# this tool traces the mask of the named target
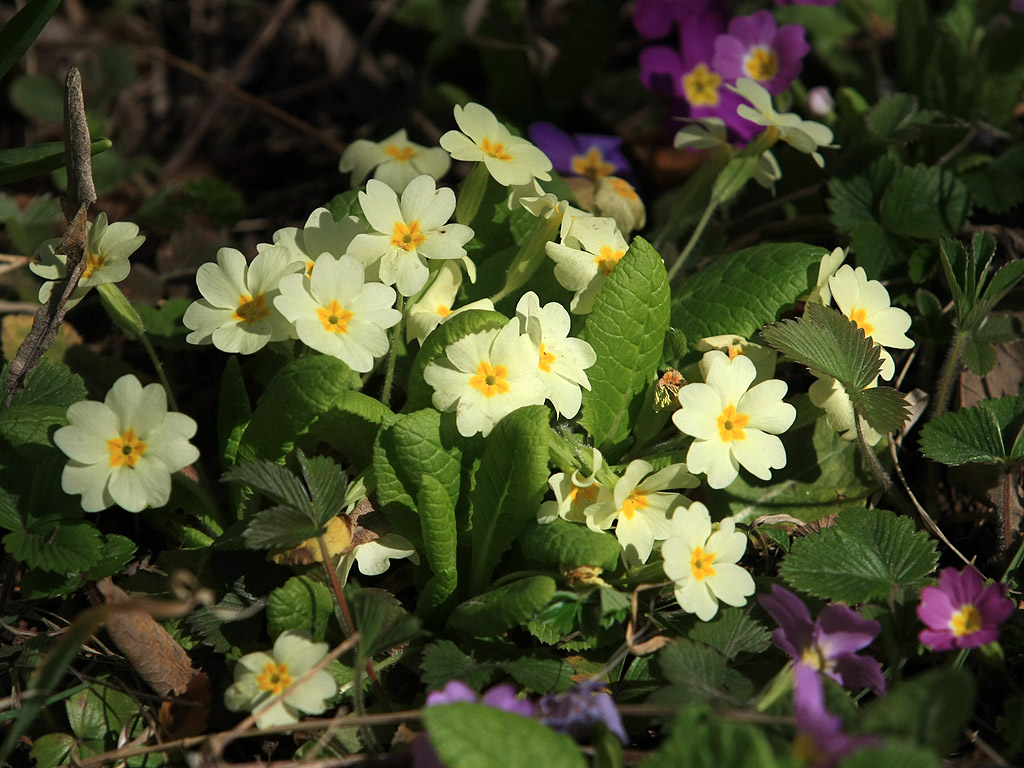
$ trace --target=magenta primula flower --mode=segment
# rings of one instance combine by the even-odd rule
[[[837,4],[838,0],[775,0],[776,6],[799,5],[830,6]]]
[[[796,661],[798,666],[805,666],[824,673],[846,688],[853,690],[869,688],[877,694],[884,693],[886,686],[878,660],[867,656],[858,656],[856,652],[870,645],[880,631],[880,622],[865,619],[848,607],[841,605],[831,605],[824,608],[816,620],[812,621],[809,609],[794,593],[778,585],[772,585],[772,594],[759,596],[759,603],[781,626],[773,634],[773,643]]]
[[[802,60],[811,49],[806,40],[804,26],[789,23],[778,28],[772,14],[766,10],[760,10],[748,16],[733,18],[729,23],[727,32],[714,39],[713,69],[731,82],[742,77],[753,79],[773,94],[783,92],[802,71]]]
[[[528,127],[531,141],[549,157],[555,170],[566,175],[583,176],[595,179],[606,176],[630,178],[632,174],[621,149],[622,140],[615,136],[581,133],[570,135],[550,122],[535,122]]]
[[[684,30],[689,17],[703,11],[718,0],[636,0],[634,7],[634,26],[645,38],[654,39],[667,35],[675,24],[679,24]]]
[[[960,571],[947,567],[939,574],[939,587],[929,586],[923,589],[917,611],[918,616],[927,628],[919,632],[919,639],[924,645],[938,651],[976,647],[997,641],[1000,626],[1014,611],[1014,602],[1006,596],[1007,586],[1000,582],[985,586],[983,575],[972,565]]]
[[[842,721],[840,717],[829,712],[825,705],[824,682],[817,672],[809,667],[799,664],[794,667],[794,688],[793,707],[798,733],[793,745],[794,755],[813,768],[831,768],[857,749],[876,745],[880,742],[876,737],[868,735],[861,736],[849,735],[843,732]]]

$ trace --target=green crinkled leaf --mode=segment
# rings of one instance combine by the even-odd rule
[[[284,631],[293,630],[306,633],[314,641],[323,642],[329,618],[333,615],[333,598],[327,586],[303,576],[290,577],[284,585],[270,592],[266,605],[268,634],[272,637],[276,637]]]
[[[952,466],[970,463],[1003,463],[1008,457],[1004,440],[996,414],[988,401],[983,401],[976,406],[946,413],[926,424],[921,433],[920,444],[922,452],[931,459]],[[1024,397],[1002,398],[1014,403],[1020,415],[1024,415]]]
[[[424,586],[420,593],[419,607],[428,614],[453,600],[458,581],[457,574],[457,530],[454,504],[448,492],[442,484],[431,475],[425,475],[420,480],[421,485],[416,499],[424,545],[423,552],[433,575]]]
[[[929,747],[939,754],[947,754],[958,742],[971,714],[975,695],[974,680],[967,671],[953,669],[943,669],[927,672],[893,687],[886,694],[866,707],[863,714],[862,727],[867,732],[904,738],[913,743]]]
[[[235,463],[242,438],[252,416],[252,411],[238,357],[232,354],[226,362],[221,383],[217,417],[217,425],[218,443],[220,447],[222,466],[229,467]]]
[[[372,460],[373,444],[379,430],[393,421],[396,415],[378,400],[360,392],[346,391],[339,394],[331,409],[321,414],[310,428],[308,436],[311,441],[322,440],[353,462],[360,469],[369,466]]]
[[[880,509],[848,510],[838,517],[836,525],[796,541],[780,567],[780,574],[790,586],[824,599],[854,603],[876,600],[900,599],[902,590],[915,590],[927,584],[927,575],[933,571],[938,557],[935,544],[924,532],[915,532],[912,520]]]
[[[706,706],[689,706],[679,712],[672,723],[670,734],[653,754],[639,764],[639,768],[721,768],[727,766],[742,766],[746,768],[789,768],[794,763],[778,761],[764,731],[757,726],[720,719],[714,716]]]
[[[67,425],[67,407],[58,405],[13,405],[0,411],[0,434],[20,455],[36,456],[41,448],[48,452],[51,446],[50,433],[53,428]]]
[[[527,557],[541,562],[568,567],[585,566],[596,566],[612,572],[617,567],[622,550],[616,538],[608,533],[591,531],[587,526],[572,523],[559,518],[548,524],[529,524],[519,538],[519,543]]]
[[[120,572],[132,559],[136,550],[136,546],[134,542],[126,537],[109,533],[104,538],[101,551],[101,555],[97,563],[82,574],[87,580],[96,581],[112,576]]]
[[[18,393],[12,398],[11,406],[45,405],[67,407],[86,398],[88,393],[81,377],[74,373],[65,365],[43,358],[27,380],[25,389]],[[5,365],[4,373],[5,379],[8,372]]]
[[[424,649],[421,667],[423,681],[429,689],[438,690],[451,680],[460,680],[479,692],[489,681],[495,672],[495,665],[489,662],[479,662],[459,649],[455,643],[449,640],[442,640],[428,646]]]
[[[887,740],[883,745],[858,749],[839,764],[838,768],[941,768],[943,761],[937,752],[907,742]]]
[[[289,506],[276,506],[260,511],[248,518],[248,524],[241,536],[247,547],[253,549],[272,549],[296,546],[307,540],[322,535],[326,528],[317,525],[311,521],[309,512]]]
[[[573,667],[562,659],[537,657],[528,655],[522,655],[516,658],[499,663],[501,669],[512,677],[525,689],[537,694],[562,693],[568,690],[573,684],[572,678],[576,673]]]
[[[689,278],[674,295],[672,301],[672,326],[683,332],[691,345],[702,338],[728,333],[749,337],[768,323],[775,321],[811,290],[817,280],[817,266],[828,251],[818,246],[799,243],[770,243],[749,248],[721,257]]]
[[[423,720],[431,743],[443,763],[450,768],[493,768],[498,765],[507,768],[584,768],[587,764],[574,740],[570,737],[556,732],[536,720],[481,704],[458,702],[452,704],[429,707],[423,710]]]
[[[622,443],[628,434],[648,383],[656,377],[669,320],[669,290],[664,265],[657,251],[644,240],[637,236],[609,276],[598,294],[580,337],[592,345],[597,355],[597,361],[587,372],[591,385],[590,391],[584,389],[581,421],[598,447],[606,451]]]
[[[745,608],[728,607],[723,609],[711,622],[699,622],[689,633],[690,639],[712,647],[727,659],[731,660],[741,653],[759,653],[768,648],[771,643],[771,635],[762,623],[750,617],[749,606]]]
[[[513,541],[534,519],[548,484],[548,454],[547,437],[550,411],[543,405],[521,407],[504,417],[484,440],[484,448],[471,497],[473,511],[472,526],[472,551],[469,578],[469,594],[479,594],[489,585],[492,573],[502,554],[511,547]]]
[[[882,225],[895,233],[922,239],[932,239],[959,232],[968,213],[969,199],[966,186],[951,173],[937,166],[920,164],[901,168],[891,182],[881,202],[880,217]]]
[[[133,718],[140,716],[139,706],[129,695],[108,686],[97,683],[68,698],[65,703],[66,712],[73,733],[80,739],[102,739],[109,733],[117,733]]]
[[[710,646],[680,638],[664,647],[657,655],[657,661],[666,679],[672,684],[670,688],[659,690],[655,695],[657,702],[678,704],[711,701],[724,695],[743,699],[752,692],[748,681],[726,665],[726,657]]]
[[[531,621],[548,603],[555,594],[555,580],[547,576],[535,576],[519,580],[479,595],[458,606],[452,614],[449,621],[451,627],[464,634],[477,637],[486,637],[498,635],[518,625]]]
[[[3,537],[4,550],[14,558],[34,568],[65,574],[88,570],[99,562],[103,551],[101,535],[95,527],[83,521],[58,521],[50,519],[32,524],[26,529],[12,531]]]

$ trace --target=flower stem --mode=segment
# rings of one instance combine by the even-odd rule
[[[667,279],[670,284],[691,254],[704,231],[711,217],[718,205],[718,203],[713,197],[708,203],[691,236],[685,247],[668,271]]]
[[[171,410],[178,411],[179,409],[168,379],[165,372],[153,346],[145,332],[144,332],[137,337],[146,351],[151,361],[159,379],[166,392],[168,404]]]
[[[932,419],[938,418],[945,412],[951,392],[952,384],[958,370],[967,334],[962,331],[958,331],[948,352],[940,378],[934,413]]]
[[[484,163],[479,162],[474,165],[459,191],[455,214],[455,219],[459,224],[470,225],[478,212],[487,188],[490,175]]]
[[[381,399],[381,401],[385,406],[390,407],[390,402],[391,392],[393,385],[397,353],[397,348],[401,333],[406,321],[404,310],[405,297],[399,294],[396,308],[402,313],[402,319],[392,328],[389,353]]]
[[[758,698],[755,703],[755,709],[759,712],[765,712],[780,698],[790,691],[793,686],[792,664],[787,664],[772,679],[763,690],[762,694]]]

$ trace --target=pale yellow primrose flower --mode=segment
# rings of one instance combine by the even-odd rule
[[[264,728],[297,723],[305,714],[320,714],[326,710],[328,700],[337,693],[337,685],[330,673],[322,669],[301,682],[296,682],[324,658],[328,650],[327,643],[316,643],[299,633],[289,630],[278,636],[271,653],[259,652],[246,654],[239,659],[235,667],[233,684],[224,692],[225,706],[231,711],[254,711],[265,705],[276,695],[276,701],[257,717],[257,727]]]
[[[583,217],[572,219],[567,230],[562,232],[561,243],[548,242],[545,247],[546,254],[555,261],[554,275],[562,286],[575,294],[570,304],[570,312],[577,314],[587,314],[592,308],[595,297],[611,272],[628,249],[628,245],[613,219],[604,217]]]
[[[460,130],[447,131],[441,138],[439,144],[457,160],[476,162],[483,162],[491,176],[499,183],[506,186],[527,184],[534,178],[549,182],[552,163],[544,153],[529,141],[512,135],[505,126],[501,124],[490,110],[476,103],[469,103],[464,107],[454,106],[454,116]]]
[[[596,475],[603,463],[603,457],[599,449],[593,448],[593,470],[591,474],[583,476],[578,469],[569,475],[563,472],[553,474],[549,479],[548,483],[557,498],[553,501],[545,501],[538,510],[537,521],[541,524],[548,524],[558,516],[570,522],[586,523],[586,509],[597,502],[599,493],[603,486],[596,480]]]
[[[280,294],[274,299],[274,305],[294,326],[300,340],[313,349],[339,359],[355,371],[362,373],[370,371],[376,358],[386,354],[389,347],[386,330],[401,321],[401,313],[393,308],[396,298],[395,290],[379,283],[365,283],[363,266],[352,256],[342,256],[339,260],[326,253],[319,258],[310,278],[300,274],[287,275],[280,281]]]
[[[494,310],[491,299],[481,299],[455,309],[452,306],[462,281],[462,272],[453,261],[443,261],[434,278],[420,298],[408,309],[406,333],[408,342],[415,338],[421,344],[428,335],[438,326],[457,314],[471,309]]]
[[[842,264],[846,256],[846,251],[841,248],[835,248],[831,253],[823,256],[820,262],[815,286],[806,298],[804,303],[819,303],[826,306],[830,305],[832,296],[829,281]]]
[[[704,356],[710,358],[705,382],[686,385],[677,393],[681,408],[672,414],[672,420],[680,431],[695,438],[687,453],[687,467],[693,474],[706,473],[709,485],[716,489],[725,488],[736,479],[740,465],[762,480],[771,479],[771,469],[780,469],[786,465],[786,451],[781,441],[776,435],[785,431],[792,425],[796,415],[795,407],[782,401],[788,386],[780,380],[772,379],[750,387],[756,376],[755,366],[747,356],[739,355],[732,359],[722,352],[712,351]]]
[[[138,512],[147,507],[161,507],[167,503],[171,489],[171,474],[195,462],[200,453],[188,440],[196,433],[197,423],[185,414],[167,411],[166,393],[160,384],[151,384],[143,387],[134,375],[125,375],[118,379],[107,393],[104,402],[84,401],[72,404],[67,411],[69,425],[56,430],[52,438],[57,447],[70,458],[62,473],[62,489],[69,495],[82,494],[81,505],[86,512],[98,512],[115,504],[130,512]]]
[[[423,372],[424,379],[434,390],[432,404],[442,412],[455,411],[458,431],[465,438],[481,432],[486,437],[501,418],[520,407],[544,403],[545,387],[537,372],[538,349],[529,336],[520,334],[519,321],[514,318],[501,329],[475,333],[458,340],[446,347],[444,358],[428,363]]]
[[[92,287],[106,283],[117,283],[126,278],[130,271],[129,256],[141,246],[146,237],[138,235],[139,227],[131,222],[116,222],[109,225],[106,213],[100,213],[94,222],[87,223],[87,240],[85,250],[86,266],[79,282],[66,303],[68,310],[78,304]],[[54,283],[66,276],[66,255],[57,253],[55,249],[60,245],[61,239],[51,239],[44,242],[36,252],[36,261],[29,263],[30,270],[47,281],[40,288],[38,295],[40,303],[48,302]]]
[[[737,109],[737,114],[741,117],[762,126],[774,126],[779,132],[779,139],[803,153],[810,154],[819,167],[824,167],[824,159],[817,150],[820,147],[832,148],[833,133],[827,126],[813,121],[804,120],[794,113],[777,113],[773,107],[771,94],[755,81],[747,78],[739,78],[734,86],[730,85],[726,86],[748,101],[752,107],[742,103]]]
[[[256,245],[258,252],[277,246],[286,247],[293,261],[303,264],[307,276],[311,274],[316,259],[323,253],[328,253],[338,259],[345,254],[355,236],[364,232],[363,226],[356,216],[347,216],[337,222],[326,208],[320,207],[313,211],[302,228],[288,227],[277,230],[273,236],[273,245],[265,244]]]
[[[353,240],[347,252],[368,268],[379,261],[378,270],[380,281],[386,285],[394,285],[402,296],[412,296],[423,288],[430,274],[425,259],[448,260],[462,260],[471,279],[475,281],[475,269],[463,246],[473,237],[473,230],[467,226],[455,223],[447,223],[456,207],[455,193],[449,188],[436,189],[434,178],[424,175],[416,178],[405,188],[400,203],[396,192],[382,182],[370,179],[365,192],[359,192],[359,202],[370,226],[379,234],[359,234]]]
[[[686,612],[695,614],[703,621],[709,621],[717,614],[719,601],[738,608],[746,604],[746,598],[755,593],[755,584],[750,574],[736,563],[743,557],[746,546],[746,535],[735,531],[735,521],[731,516],[722,520],[715,531],[707,509],[701,502],[693,502],[688,509],[678,508],[672,517],[669,536],[662,546],[663,568],[667,577],[674,582],[674,592],[678,605]]]
[[[646,211],[643,202],[631,184],[625,180],[612,176],[598,177],[594,184],[593,206],[596,215],[613,218],[621,232],[627,233],[644,228],[646,221]]]
[[[537,372],[545,386],[546,396],[561,416],[572,419],[579,412],[582,400],[581,387],[590,390],[590,383],[585,370],[596,362],[597,356],[591,345],[580,339],[568,337],[571,321],[568,313],[558,302],[551,302],[541,307],[537,294],[531,291],[523,295],[517,305],[516,312],[521,332],[529,336],[538,349]]]
[[[808,394],[812,403],[825,411],[827,424],[833,429],[842,433],[842,439],[852,441],[857,439],[855,418],[856,414],[844,387],[835,378],[814,370],[810,372],[818,379],[809,387]],[[882,436],[863,420],[861,426],[866,442],[870,445],[875,445]],[[877,387],[877,378],[868,387]]]
[[[409,559],[415,564],[419,564],[419,558],[412,544],[406,538],[394,533],[387,533],[377,538],[358,545],[342,556],[337,569],[340,582],[345,586],[353,564],[356,564],[360,573],[366,576],[380,575],[388,570],[392,559]]]
[[[196,276],[196,283],[203,298],[191,304],[182,317],[183,324],[192,331],[185,340],[193,344],[213,344],[222,351],[230,353],[252,354],[271,342],[295,337],[291,325],[274,306],[273,301],[279,293],[279,283],[284,276],[295,272],[299,267],[285,247],[268,245],[248,265],[243,253],[231,248],[218,249],[216,264],[207,263],[200,266]]]
[[[895,373],[894,359],[885,348],[910,349],[915,343],[904,334],[913,323],[908,313],[901,309],[890,306],[890,300],[887,290],[879,281],[868,280],[864,268],[842,265],[829,280],[832,297],[843,314],[857,325],[878,348],[882,359],[880,375],[883,380],[890,381]]]
[[[708,150],[714,153],[726,153],[729,158],[736,152],[735,147],[726,140],[726,130],[724,122],[719,118],[710,117],[693,120],[686,126],[676,133],[673,144],[675,148],[688,148],[696,150]],[[764,188],[774,191],[774,184],[782,178],[781,170],[771,150],[765,150],[759,158],[757,166],[752,176],[755,182]]]
[[[670,509],[686,500],[681,494],[660,492],[666,489],[698,487],[699,482],[683,464],[673,464],[654,473],[651,463],[641,460],[633,460],[612,489],[600,488],[598,502],[584,509],[587,526],[594,531],[608,530],[615,522],[615,531],[627,563],[633,565],[645,563],[649,557],[655,541],[667,538],[670,533]]]
[[[351,143],[342,154],[338,169],[343,173],[352,172],[351,184],[358,187],[374,168],[374,178],[386,184],[400,194],[416,176],[427,175],[439,180],[448,172],[451,161],[447,151],[438,147],[426,147],[408,140],[406,130],[402,129],[380,142],[359,139]]]
[[[734,334],[727,334],[701,339],[696,342],[695,349],[702,352],[717,350],[727,354],[731,360],[738,355],[746,355],[754,364],[757,374],[753,382],[755,384],[771,379],[774,375],[778,353],[775,349],[757,344]],[[699,370],[702,378],[706,379],[711,363],[715,358],[704,355],[698,365]]]

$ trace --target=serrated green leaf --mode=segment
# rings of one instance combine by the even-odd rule
[[[1002,463],[1007,461],[1012,452],[1007,452],[1006,445],[1012,440],[1016,440],[1020,427],[1019,422],[1024,416],[1024,397],[1012,396],[993,401],[983,401],[976,406],[946,413],[926,424],[921,433],[920,445],[923,453],[933,460],[952,466],[957,466],[968,463]],[[1011,425],[1015,426],[1009,440],[1003,434]]]
[[[471,497],[473,513],[472,524],[472,554],[469,575],[469,594],[479,594],[488,586],[493,571],[503,553],[510,548],[514,539],[534,520],[547,486],[548,472],[547,436],[550,411],[543,405],[521,407],[504,417],[484,440],[484,448]]]
[[[312,524],[316,519],[307,490],[296,476],[286,468],[271,461],[259,460],[245,462],[228,468],[222,477],[225,482],[247,485],[270,499],[303,515],[307,523]]]
[[[102,541],[99,531],[92,525],[83,521],[66,521],[44,520],[31,525],[27,529],[11,531],[3,537],[4,548],[8,554],[34,568],[66,574],[87,570],[98,562],[102,554]]]
[[[562,659],[537,657],[528,655],[524,655],[499,663],[501,669],[515,679],[524,689],[537,694],[562,693],[568,690],[573,684],[573,678],[576,673],[572,666]]]
[[[775,321],[811,290],[816,281],[818,263],[829,251],[818,246],[796,243],[772,243],[741,250],[718,259],[689,278],[674,295],[672,301],[672,326],[682,331],[691,344],[702,338],[728,333],[748,338],[768,323]]]
[[[50,434],[53,428],[67,425],[67,407],[58,405],[13,405],[0,411],[0,434],[20,455],[37,456],[40,449],[46,452],[51,450]]]
[[[431,475],[425,475],[420,479],[421,484],[416,500],[423,539],[423,552],[433,575],[422,588],[418,605],[427,615],[448,604],[453,598],[458,581],[457,572],[457,547],[458,539],[454,504],[446,488]]]
[[[716,618],[709,622],[699,622],[689,633],[690,639],[712,647],[730,661],[740,653],[759,653],[768,648],[771,643],[771,635],[761,622],[751,618],[749,608],[740,608],[731,607],[721,610]]]
[[[345,505],[347,483],[344,471],[329,457],[315,456],[308,459],[301,450],[296,450],[296,456],[311,499],[313,519],[318,525],[324,525],[342,511]]]
[[[997,271],[988,284],[975,310],[977,321],[969,323],[971,327],[977,327],[1006,295],[1024,276],[1024,262],[1017,260],[1004,265]],[[988,233],[979,233],[986,236],[991,237]],[[974,242],[978,241],[977,234]]]
[[[574,740],[570,737],[556,732],[536,720],[481,704],[458,702],[452,704],[429,707],[423,710],[423,719],[431,743],[443,763],[450,768],[492,768],[499,765],[505,768],[585,768],[586,762]]]
[[[518,625],[532,620],[550,601],[555,591],[555,581],[549,576],[532,576],[481,594],[458,606],[452,614],[449,623],[454,629],[469,636],[486,637],[498,635]]]
[[[357,668],[361,668],[364,662],[375,654],[411,640],[420,632],[420,624],[417,618],[408,614],[395,597],[388,592],[381,590],[355,588],[350,585],[345,590],[360,637]]]
[[[288,579],[284,585],[270,592],[267,598],[267,627],[269,636],[276,637],[288,629],[306,633],[314,642],[323,642],[329,619],[333,614],[333,598],[330,591],[327,587],[304,576],[296,576]]]
[[[242,437],[251,418],[252,411],[238,357],[232,354],[226,362],[221,382],[217,416],[217,430],[222,466],[227,467],[234,465]]]
[[[242,535],[247,547],[254,549],[266,549],[292,547],[312,538],[322,535],[325,530],[324,526],[318,526],[311,521],[309,511],[300,510],[290,506],[276,506],[258,512],[249,518],[249,522]]]
[[[461,680],[478,692],[489,682],[495,671],[495,665],[489,662],[479,662],[462,651],[451,640],[442,640],[428,646],[424,649],[421,667],[421,678],[428,688],[434,690],[440,689],[450,680]]]
[[[871,110],[867,116],[867,127],[878,137],[892,141],[908,141],[914,134],[919,112],[918,101],[916,95],[905,93],[890,93],[883,97]]]
[[[134,556],[136,549],[135,543],[126,537],[109,533],[104,538],[102,545],[101,554],[98,563],[83,572],[83,576],[90,581],[97,581],[112,576],[121,571]]]
[[[991,371],[996,361],[996,353],[991,345],[979,339],[974,335],[970,335],[965,339],[963,347],[963,355],[964,363],[969,370],[977,376],[983,377]]]
[[[788,768],[794,763],[778,761],[765,733],[756,726],[716,718],[706,706],[689,706],[678,713],[671,725],[671,732],[655,752],[640,764],[638,768],[722,768],[726,766],[742,766],[746,768]]]
[[[669,689],[663,689],[656,694],[657,700],[663,703],[673,702],[678,704],[709,701],[720,697],[724,692],[734,696],[739,692],[730,688],[743,678],[730,675],[723,655],[710,646],[680,638],[664,647],[657,655],[657,661],[665,677],[673,686]]]
[[[607,453],[626,439],[648,383],[656,377],[669,321],[669,289],[664,265],[656,250],[637,236],[598,293],[580,338],[590,343],[597,355],[597,361],[587,372],[591,385],[591,390],[584,390],[581,421],[597,445]]]
[[[139,706],[131,697],[111,687],[101,684],[93,684],[84,690],[68,698],[65,702],[66,713],[73,732],[80,739],[102,739],[109,733],[117,733],[134,717],[139,715]]]
[[[909,418],[910,406],[905,397],[896,389],[889,387],[876,387],[847,393],[856,412],[879,434],[898,432]]]
[[[18,393],[12,398],[11,406],[39,405],[60,406],[66,408],[75,403],[85,399],[87,395],[86,387],[81,377],[74,373],[65,365],[43,358],[27,380],[25,389]]]
[[[920,164],[899,169],[881,201],[881,223],[888,229],[898,234],[924,239],[932,239],[960,232],[967,214],[969,201],[966,186],[951,173],[940,167]]]
[[[12,494],[3,488],[0,488],[0,528],[8,530],[21,530],[24,526],[25,522],[18,508],[18,496]]]
[[[567,567],[586,566],[597,566],[611,572],[617,567],[622,550],[616,538],[609,533],[593,531],[584,526],[558,518],[548,524],[529,524],[518,539],[526,557],[545,563]]]
[[[915,532],[912,520],[881,509],[849,510],[840,515],[836,525],[797,541],[780,566],[780,574],[791,587],[828,600],[856,603],[872,600],[900,599],[902,591],[919,589],[927,583],[926,577],[934,568],[938,558],[935,544],[924,532]]]

